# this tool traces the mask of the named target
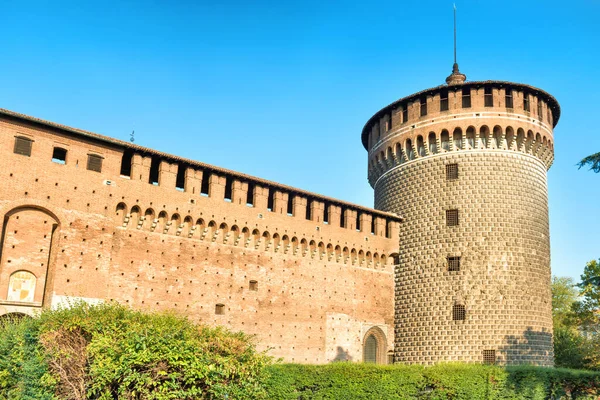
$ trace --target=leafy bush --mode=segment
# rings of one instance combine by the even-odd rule
[[[224,329],[195,325],[185,318],[169,313],[145,313],[115,304],[93,305],[79,304],[71,308],[43,312],[39,318],[26,320],[17,324],[5,324],[0,332],[0,397],[25,399],[49,399],[55,397],[62,399],[203,399],[222,398],[235,399],[264,398],[263,371],[270,359],[263,354],[257,353],[250,337],[242,333],[233,333]],[[17,371],[21,365],[31,365],[30,371]]]
[[[512,367],[506,368],[469,364],[441,364],[429,367],[419,366],[381,366],[365,364],[335,363],[321,366],[291,364],[275,365],[268,367],[269,377],[267,384],[268,397],[274,399],[424,399],[432,400],[451,399],[477,400],[482,399],[540,400],[566,398],[579,399],[596,399],[600,391],[600,373],[596,372],[534,367]]]

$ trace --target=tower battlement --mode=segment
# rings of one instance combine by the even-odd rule
[[[441,86],[410,95],[387,106],[374,115],[363,128],[362,143],[369,153],[368,162],[368,179],[373,187],[384,173],[402,164],[426,157],[457,151],[505,150],[516,151],[536,157],[549,169],[554,159],[553,144],[553,129],[560,116],[560,107],[554,97],[539,89],[527,85],[498,81],[483,81]]]

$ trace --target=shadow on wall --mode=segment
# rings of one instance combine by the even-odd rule
[[[336,356],[333,360],[333,362],[344,361],[352,361],[352,357],[349,354],[349,353],[340,346],[337,347],[337,352]]]
[[[505,337],[505,341],[506,345],[502,347],[498,350],[503,360],[509,365],[522,365],[527,364],[545,366],[552,366],[554,362],[553,355],[552,333],[545,331],[536,331],[529,327],[524,331],[522,335],[517,336],[513,335],[509,335]]]

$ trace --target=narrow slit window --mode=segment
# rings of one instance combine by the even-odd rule
[[[176,178],[176,190],[181,191],[181,192],[185,191],[185,174],[187,167],[187,166],[182,164],[178,164],[178,166]]]
[[[133,153],[134,152],[129,149],[125,149],[123,153],[121,161],[120,175],[122,176],[129,177],[131,176],[131,170],[133,157]]]
[[[274,208],[274,201],[275,189],[273,188],[268,188],[267,206],[267,210],[272,212]]]
[[[493,107],[493,92],[492,87],[485,87],[484,90],[484,106],[487,107]]]
[[[92,154],[88,154],[87,166],[87,170],[98,172],[101,172],[102,168],[102,162],[103,158],[101,156]]]
[[[371,227],[370,232],[371,234],[375,234],[376,228],[376,223],[375,216],[371,216]]]
[[[464,305],[462,304],[455,304],[453,305],[452,314],[453,320],[457,321],[460,320],[465,320],[466,318],[466,310]]]
[[[307,220],[311,220],[312,216],[312,199],[307,199],[307,203],[306,210],[305,219]]]
[[[402,115],[402,122],[404,123],[408,122],[408,104],[406,104],[403,106]]]
[[[209,196],[210,194],[210,181],[211,173],[208,171],[204,170],[202,180],[200,194],[204,196]]]
[[[67,163],[66,162],[67,150],[63,148],[58,147],[54,147],[52,157],[52,162],[63,165]]]
[[[505,102],[506,108],[513,108],[513,98],[512,89],[510,88],[506,88],[505,91]]]
[[[440,111],[446,111],[449,109],[448,94],[448,90],[446,89],[440,91]]]
[[[485,364],[492,365],[496,364],[496,354],[495,350],[483,350],[483,363]]]
[[[215,309],[215,314],[218,315],[224,315],[225,313],[225,308],[224,304],[216,304]]]
[[[294,201],[295,195],[290,193],[288,197],[287,210],[287,215],[289,216],[293,216],[294,205]]]
[[[462,89],[462,108],[470,108],[471,106],[471,91],[469,87],[465,87],[463,88]]]
[[[356,215],[355,225],[356,227],[356,231],[360,231],[362,227],[361,222],[361,218],[362,214],[361,212],[357,212]]]
[[[389,117],[386,123],[386,131],[390,131],[392,128],[392,114],[389,114]]]
[[[233,177],[229,176],[226,176],[225,188],[224,195],[224,200],[228,202],[232,202],[233,182]]]
[[[330,204],[326,203],[324,205],[324,209],[323,220],[324,224],[329,224],[329,212]]]
[[[249,181],[248,186],[246,201],[246,205],[250,207],[253,207],[254,205],[254,200],[255,184]]]
[[[526,92],[524,92],[523,97],[523,105],[524,111],[530,112],[530,103],[529,94]]]
[[[258,291],[258,281],[254,280],[250,280],[249,283],[249,290],[252,291]]]
[[[344,228],[345,226],[345,219],[346,209],[343,207],[341,207],[340,218],[340,227]]]
[[[447,226],[455,226],[459,225],[458,213],[458,209],[454,209],[450,210],[446,210],[446,220]]]
[[[420,115],[422,116],[426,116],[427,114],[427,97],[425,96],[421,96],[420,101]]]
[[[31,155],[32,146],[33,140],[30,139],[25,137],[15,137],[14,149],[14,153],[30,157]]]
[[[537,102],[537,110],[538,118],[539,120],[543,120],[543,107],[542,102],[538,97]]]
[[[153,185],[158,185],[159,183],[159,176],[160,158],[154,155],[151,159],[151,163],[149,175],[149,183]]]
[[[452,272],[456,272],[460,271],[460,260],[461,258],[456,256],[452,256],[447,258],[448,266],[448,271]]]
[[[454,180],[458,179],[458,164],[449,164],[447,165],[446,166],[446,179],[449,180]]]

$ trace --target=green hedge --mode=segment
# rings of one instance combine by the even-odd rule
[[[92,306],[80,304],[69,309],[44,311],[40,317],[0,323],[0,400],[107,399],[283,399],[468,399],[599,399],[600,372],[531,367],[502,367],[464,364],[442,364],[430,367],[418,366],[380,366],[368,364],[336,363],[325,365],[271,364],[271,358],[255,350],[251,337],[223,329],[194,324],[184,317],[168,313],[145,313],[115,304]]]
[[[430,367],[418,366],[382,366],[347,363],[335,363],[321,366],[291,364],[273,365],[268,368],[269,376],[267,383],[268,397],[274,399],[461,399],[469,400],[488,399],[525,399],[540,400],[565,398],[578,399],[597,399],[600,392],[600,373],[596,372],[534,367],[514,367],[504,368],[492,366],[457,364],[442,364]]]
[[[192,323],[184,317],[168,313],[145,313],[115,304],[92,306],[78,303],[73,308],[43,312],[39,318],[26,318],[16,323],[0,322],[0,399],[103,399],[154,399],[158,400],[177,399],[265,399],[264,369],[271,359],[256,351],[250,336],[220,328],[212,328]]]

